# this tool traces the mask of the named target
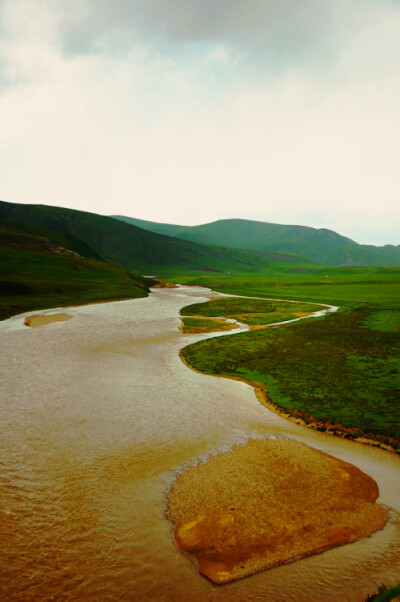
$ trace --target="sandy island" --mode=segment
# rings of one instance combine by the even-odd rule
[[[254,573],[369,536],[384,526],[388,517],[388,511],[374,502],[380,494],[376,482],[356,467],[294,440],[251,440],[245,445],[237,445],[230,452],[210,457],[206,463],[201,463],[178,476],[172,487],[168,498],[169,516],[175,525],[175,539],[180,549],[191,556],[197,558],[199,571],[217,584],[222,584]]]
[[[24,322],[26,326],[33,327],[37,327],[54,322],[70,320],[72,316],[62,313],[46,315],[35,315],[27,317]]]

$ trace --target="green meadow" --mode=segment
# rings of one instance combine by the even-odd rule
[[[217,275],[209,274],[185,276],[179,275],[179,280],[182,284],[207,286],[217,291],[230,294],[325,303],[340,306],[351,307],[363,304],[376,305],[380,308],[397,309],[400,305],[400,268],[385,268],[375,267],[323,268],[319,267],[315,269],[296,269],[291,271],[265,272],[254,275],[232,274]]]
[[[182,316],[195,315],[201,315],[209,317],[216,317],[220,316],[233,319],[246,324],[252,327],[257,326],[263,326],[279,322],[297,318],[304,314],[308,314],[324,307],[308,303],[297,303],[281,301],[272,301],[252,299],[233,298],[216,299],[209,302],[191,305],[184,308],[180,311]]]
[[[302,300],[298,311],[308,311],[304,301],[340,305],[339,311],[320,318],[310,318],[290,324],[262,329],[199,342],[185,348],[182,353],[187,362],[197,369],[206,373],[239,377],[265,387],[272,402],[294,416],[318,425],[319,430],[330,430],[349,437],[367,435],[400,450],[400,431],[400,270],[395,268],[334,268],[321,270],[313,274],[274,276],[217,278],[207,277],[192,279],[189,284],[203,284],[221,292],[240,295],[277,298],[274,302],[245,299],[233,301],[228,298],[210,302],[202,306],[188,306],[182,311],[183,315],[198,314],[237,317],[251,325],[268,323],[268,316],[280,311],[284,321],[289,303],[283,301],[281,311],[279,299]],[[269,303],[263,310],[262,303]]]

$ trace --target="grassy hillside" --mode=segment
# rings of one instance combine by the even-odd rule
[[[45,247],[49,250],[53,250],[56,255],[57,247],[59,247],[82,256],[100,259],[96,252],[82,241],[67,232],[33,224],[18,224],[0,218],[0,238],[2,246],[8,246],[15,249],[21,248],[27,250],[32,250],[41,249]]]
[[[191,228],[190,226],[184,226],[173,224],[168,224],[156,222],[134,218],[118,215],[112,215],[112,217],[118,220],[140,228],[161,234],[168,235],[168,236],[185,238],[184,235],[186,232],[190,232]]]
[[[274,270],[313,269],[315,263],[291,255],[244,251],[236,249],[227,249],[209,245],[203,245],[154,233],[112,218],[75,210],[41,205],[25,205],[0,202],[0,217],[21,224],[34,224],[60,230],[72,235],[85,243],[103,260],[127,269],[147,274],[164,275],[186,273],[192,273],[198,271],[220,273],[232,272],[237,273],[250,272],[257,273]]]
[[[4,319],[12,315],[26,311],[66,305],[133,297],[145,297],[148,293],[148,283],[142,277],[131,274],[121,268],[109,265],[89,255],[94,253],[85,245],[73,238],[48,228],[26,227],[0,220],[0,319]],[[59,244],[62,240],[71,242],[74,250],[64,248]],[[76,249],[83,251],[89,256],[78,255]]]
[[[337,266],[400,266],[400,246],[388,245],[381,247],[360,244],[331,230],[314,228],[302,226],[283,225],[240,219],[228,219],[197,226],[182,226],[163,224],[117,216],[117,218],[149,230],[204,244],[213,244],[233,248],[237,248],[276,252],[293,253],[312,259],[324,265]]]

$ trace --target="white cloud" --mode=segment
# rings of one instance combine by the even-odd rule
[[[256,63],[250,75],[248,64],[242,61],[239,46],[232,48],[222,35],[220,41],[209,41],[165,49],[146,43],[142,35],[127,45],[124,32],[121,55],[113,30],[115,52],[108,53],[99,46],[97,52],[64,54],[60,32],[66,16],[60,8],[78,10],[74,3],[37,2],[34,11],[29,0],[15,0],[4,3],[3,37],[0,52],[6,84],[0,97],[0,170],[1,182],[0,199],[18,202],[40,202],[67,206],[106,214],[120,213],[151,220],[193,224],[230,216],[329,227],[363,242],[399,242],[396,225],[400,222],[398,167],[400,131],[399,115],[400,27],[391,2],[368,2],[368,11],[362,15],[363,26],[350,36],[348,29],[361,5],[357,1],[343,28],[330,34],[338,43],[335,61],[326,63],[326,70],[289,67],[272,74],[259,70]],[[92,27],[106,34],[103,12]],[[227,36],[239,22],[237,14],[231,31],[222,20],[218,26]],[[195,26],[205,33],[206,15]],[[180,31],[195,35],[186,24]],[[283,18],[273,2],[275,18]],[[82,3],[80,17],[87,9]]]
[[[229,52],[226,47],[222,46],[223,45],[219,45],[207,56],[207,60],[212,62],[214,61],[217,63],[221,63],[223,64],[228,62],[230,58],[230,56]]]

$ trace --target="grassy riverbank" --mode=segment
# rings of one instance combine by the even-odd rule
[[[384,586],[380,587],[378,593],[372,595],[368,597],[366,602],[389,602],[396,599],[398,600],[400,595],[400,581],[398,584],[391,587],[386,587]]]
[[[217,287],[209,281],[202,283],[233,294],[272,296],[274,291],[283,297],[317,301],[341,305],[341,311],[321,319],[310,319],[286,325],[199,342],[184,349],[181,356],[192,366],[203,372],[241,378],[260,386],[267,391],[268,398],[286,413],[315,427],[348,437],[370,437],[399,451],[400,429],[400,409],[398,402],[400,395],[400,298],[400,270],[337,270],[329,283],[297,277],[278,283],[268,278],[222,280]],[[190,306],[181,311],[185,315],[194,311],[198,314],[216,315],[217,306],[214,301],[201,307]],[[246,306],[252,321],[256,319],[252,300],[240,300],[242,322]],[[239,315],[236,308],[230,314],[227,307],[226,316]],[[282,315],[287,311],[287,304],[282,304]],[[229,298],[218,303],[230,303]]]
[[[0,221],[0,320],[25,311],[125,298],[145,297],[149,291],[149,281],[137,275],[132,274],[121,268],[103,262],[84,244],[70,236],[48,228],[22,226],[5,223]],[[68,244],[69,248],[62,246]]]
[[[257,328],[278,322],[299,318],[326,307],[309,303],[295,303],[280,301],[261,300],[255,299],[224,298],[222,299],[216,299],[209,302],[191,305],[186,307],[181,310],[181,315],[185,316],[200,315],[208,317],[223,317],[237,320],[250,326],[250,328]],[[185,317],[185,322],[189,319]]]

